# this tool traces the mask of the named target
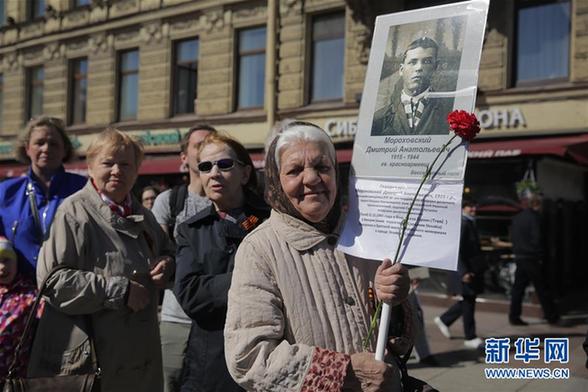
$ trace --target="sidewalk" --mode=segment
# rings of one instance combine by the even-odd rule
[[[434,317],[438,316],[446,309],[439,306],[423,305],[427,334],[432,352],[440,363],[440,367],[423,367],[412,358],[408,364],[409,374],[425,381],[442,392],[453,391],[497,392],[520,391],[570,391],[588,392],[588,369],[585,368],[586,356],[582,348],[588,326],[585,314],[566,318],[572,327],[554,327],[537,318],[523,317],[531,325],[522,327],[514,327],[509,324],[507,314],[482,311],[476,311],[477,332],[481,338],[498,337],[511,337],[510,363],[502,365],[486,365],[484,350],[468,350],[463,345],[463,325],[460,318],[451,328],[453,339],[447,339],[442,335],[433,321]],[[543,344],[541,344],[541,360],[526,364],[522,361],[514,360],[514,341],[519,337],[539,337],[542,343],[545,337],[569,337],[569,363],[563,364],[557,362],[548,364],[543,363]],[[491,380],[485,378],[484,369],[493,367],[508,368],[569,368],[570,378],[562,380],[531,380],[527,379]]]

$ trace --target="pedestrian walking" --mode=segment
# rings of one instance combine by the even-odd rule
[[[198,171],[198,150],[202,141],[207,136],[212,133],[217,133],[216,129],[206,124],[196,124],[183,137],[180,144],[181,149],[180,156],[181,161],[188,169],[190,183],[178,185],[161,193],[156,199],[152,211],[157,221],[165,231],[174,240],[177,236],[178,225],[211,205],[210,200],[206,197]],[[192,319],[185,314],[177,300],[172,289],[165,289],[161,310],[160,328],[163,362],[164,384],[164,392],[179,392],[181,385],[181,376],[183,364],[187,348]]]
[[[32,351],[28,376],[33,377],[45,377],[82,372],[90,367],[93,349],[101,369],[100,382],[101,390],[112,392],[125,391],[162,392],[163,386],[160,340],[157,315],[159,290],[167,285],[174,272],[173,245],[149,211],[131,194],[143,156],[143,146],[127,134],[111,128],[99,134],[89,147],[87,153],[89,180],[84,188],[65,200],[57,212],[49,237],[40,249],[37,278],[40,283],[57,265],[66,267],[53,273],[46,283],[46,307],[39,324]]]
[[[444,312],[441,316],[435,318],[434,322],[445,337],[451,338],[451,333],[449,328],[458,318],[462,317],[465,338],[464,345],[471,349],[476,349],[484,342],[476,335],[475,311],[476,297],[483,289],[483,279],[484,265],[481,260],[480,242],[475,220],[476,212],[476,203],[465,196],[462,201],[462,212],[458,270],[449,275],[450,282],[449,287],[456,294],[461,295],[461,299]]]
[[[509,319],[511,325],[520,326],[528,325],[528,323],[521,319],[522,303],[526,287],[532,282],[543,310],[544,316],[550,324],[556,324],[559,320],[559,313],[547,288],[542,270],[544,239],[540,212],[542,207],[542,200],[537,188],[527,188],[521,189],[519,196],[523,210],[513,217],[511,228],[511,239],[516,266],[515,279],[512,290]]]

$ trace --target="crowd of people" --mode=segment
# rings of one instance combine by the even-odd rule
[[[423,363],[432,363],[416,291],[419,279],[410,279],[408,269],[387,259],[380,262],[367,261],[341,253],[336,247],[342,216],[341,193],[335,147],[326,132],[312,123],[287,120],[275,128],[267,145],[263,192],[247,148],[205,123],[192,127],[182,140],[180,158],[188,170],[189,182],[158,194],[156,188],[144,188],[137,198],[132,193],[143,157],[143,146],[128,134],[113,128],[104,129],[87,149],[88,178],[66,172],[63,165],[74,153],[61,120],[43,116],[30,122],[18,152],[30,166],[26,175],[0,182],[0,385],[9,377],[48,377],[101,370],[93,390],[112,391],[368,391],[433,390],[430,386],[407,375],[405,362],[414,344]],[[446,337],[454,320],[463,316],[466,346],[474,348],[482,344],[475,331],[474,310],[481,272],[476,264],[480,249],[475,223],[475,202],[464,202],[458,272],[453,277],[462,299],[435,321]],[[378,300],[392,305],[394,313],[384,362],[374,360],[375,338],[365,341]],[[33,312],[38,287],[43,287],[44,306],[37,308],[34,339],[21,340],[27,316]],[[529,279],[539,288],[526,254],[515,255],[525,266],[517,276],[523,289]],[[510,321],[520,325],[520,305],[513,301]],[[558,317],[547,299],[542,301],[550,322]],[[522,217],[523,224],[533,224],[534,215]],[[164,294],[159,314],[159,295]]]
[[[112,128],[104,129],[87,149],[88,178],[66,172],[63,165],[74,153],[61,120],[45,116],[31,121],[22,141],[22,158],[31,165],[26,176],[0,182],[0,295],[2,300],[0,314],[0,383],[8,377],[50,377],[100,370],[93,391],[164,391],[291,390],[400,390],[400,384],[412,382],[399,359],[412,345],[410,314],[406,300],[409,282],[405,267],[387,261],[372,263],[350,258],[335,249],[341,211],[336,158],[331,140],[323,130],[310,123],[288,122],[270,144],[265,196],[259,189],[256,173],[247,150],[237,141],[204,124],[193,127],[181,143],[181,159],[189,169],[190,183],[158,194],[155,189],[144,189],[137,198],[132,193],[143,157],[143,146],[128,134]],[[379,362],[361,346],[370,324],[374,298],[392,304],[400,315],[392,327],[386,362]],[[35,338],[20,342],[26,319],[32,308],[39,287],[43,288],[44,306],[38,307]],[[160,321],[157,296],[164,290]]]

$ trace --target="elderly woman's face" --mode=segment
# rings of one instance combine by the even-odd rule
[[[98,190],[103,194],[118,203],[122,202],[130,192],[137,178],[138,172],[138,168],[135,161],[135,155],[132,148],[120,148],[104,147],[97,155],[94,159],[89,162],[88,172]]]
[[[304,218],[311,222],[319,222],[327,216],[334,204],[337,190],[335,168],[327,152],[322,145],[315,142],[302,141],[286,146],[280,154],[280,183],[291,204],[296,208]]]
[[[26,147],[26,153],[29,158],[34,169],[50,172],[54,171],[60,167],[65,156],[65,150],[64,143],[58,131],[52,128],[45,126],[39,126],[32,129],[29,141]]]
[[[203,147],[199,155],[199,175],[206,195],[218,209],[226,211],[227,210],[241,207],[243,202],[243,187],[248,181],[251,174],[251,166],[244,166],[238,162],[236,155],[232,149],[225,144],[210,143]],[[231,160],[234,164],[229,168]],[[201,166],[209,166],[204,168]]]

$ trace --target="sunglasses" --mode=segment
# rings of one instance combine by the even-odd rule
[[[230,158],[223,158],[225,159],[220,159],[216,161],[203,161],[198,164],[198,170],[201,172],[206,173],[210,172],[215,165],[217,166],[220,171],[228,171],[232,170],[236,163],[243,165],[243,163],[237,160]]]

